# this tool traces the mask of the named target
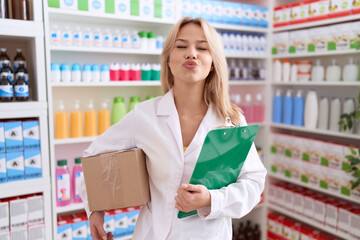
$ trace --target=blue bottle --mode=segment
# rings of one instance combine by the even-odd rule
[[[294,103],[293,99],[290,88],[289,91],[288,89],[285,97],[284,100],[283,121],[284,124],[292,125],[293,123],[293,107]]]
[[[303,126],[304,124],[304,99],[302,95],[302,91],[300,90],[299,90],[294,100],[294,104],[293,119],[293,125],[298,126]]]
[[[283,100],[281,95],[281,91],[282,90],[278,89],[273,99],[273,114],[272,119],[273,123],[282,123],[282,110]]]

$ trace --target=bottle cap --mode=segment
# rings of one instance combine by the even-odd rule
[[[297,93],[297,97],[302,97],[302,90],[298,90]]]
[[[109,65],[107,64],[102,64],[101,67],[101,71],[104,72],[108,72],[109,70]]]
[[[143,31],[140,31],[138,34],[140,38],[147,38],[147,32]]]
[[[148,38],[156,38],[156,34],[153,32],[148,32]]]
[[[296,65],[297,64],[296,60],[293,60],[293,63],[291,64]]]
[[[141,67],[139,63],[132,63],[130,68],[132,69],[130,70],[138,71],[142,68]]]
[[[75,164],[81,164],[81,158],[75,158]]]
[[[114,97],[114,103],[124,103],[124,98],[122,97]]]
[[[90,109],[94,109],[94,107],[93,100],[89,100],[88,108]]]
[[[141,69],[144,70],[151,70],[151,67],[149,63],[144,63],[141,65]]]
[[[286,95],[287,97],[291,97],[292,92],[291,89],[288,89]]]
[[[146,100],[148,100],[156,97],[152,95],[148,96],[147,95]]]
[[[119,70],[120,68],[120,67],[119,63],[113,62],[115,63],[111,63],[110,65],[110,69],[113,70]]]
[[[126,71],[130,70],[130,66],[129,63],[125,62],[126,63],[122,63],[120,67],[120,69]]]
[[[89,64],[84,64],[83,67],[83,71],[91,71],[91,65]]]
[[[260,93],[259,92],[256,96],[257,101],[260,101],[258,102],[262,101],[262,94]]]
[[[72,71],[81,71],[81,67],[80,64],[76,63],[75,62],[72,66]]]
[[[102,108],[105,109],[107,109],[108,106],[107,101],[109,100],[105,100],[102,104]]]
[[[140,102],[140,97],[138,96],[131,96],[130,98],[130,102]]]
[[[57,63],[51,63],[51,71],[60,71],[60,65]]]
[[[71,69],[69,64],[68,63],[64,63],[62,64],[60,69],[62,70],[60,71],[70,71]]]
[[[251,95],[250,94],[246,94],[245,99],[246,102],[251,102]]]
[[[161,68],[160,64],[152,64],[151,69],[155,71],[160,71],[161,69]]]
[[[91,71],[100,71],[100,66],[97,64],[93,64],[91,68]]]
[[[22,51],[22,49],[18,48],[16,50],[17,53],[21,53]]]
[[[57,162],[57,166],[66,166],[67,164],[67,160],[58,160]]]
[[[285,59],[284,58],[283,63],[290,63],[290,60],[289,59]]]
[[[6,48],[0,48],[0,50],[2,53],[6,52]]]
[[[63,111],[65,108],[65,107],[62,100],[60,100],[58,106],[59,110]]]

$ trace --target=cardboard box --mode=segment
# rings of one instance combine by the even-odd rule
[[[21,121],[13,121],[9,122],[5,122],[4,124],[5,142],[5,152],[22,151],[23,151],[23,134],[22,125]]]
[[[2,122],[0,122],[0,153],[4,153],[5,151],[5,138],[4,127],[4,123]]]
[[[98,211],[137,206],[143,205],[150,201],[150,197],[148,177],[145,160],[145,155],[141,149],[136,149],[123,152],[115,152],[102,154],[95,156],[83,158],[82,163],[90,211]]]
[[[0,183],[7,182],[7,167],[6,162],[5,155],[4,153],[0,153]]]
[[[128,228],[128,219],[127,210],[125,209],[116,209],[118,210],[114,210],[115,218],[115,238],[117,238],[127,236]]]
[[[0,232],[0,239],[3,240],[10,240],[10,232],[8,231],[4,232]]]
[[[29,226],[28,231],[28,239],[31,240],[45,240],[45,226],[44,224],[40,224],[40,225]]]
[[[11,234],[10,232],[11,240],[28,240],[28,235],[27,230],[29,229],[25,228],[16,229],[18,228],[14,229],[11,229]]]
[[[0,199],[0,232],[7,232],[10,230],[9,213],[9,203],[6,199],[2,199],[1,201]],[[2,239],[1,237],[0,239]]]
[[[44,222],[44,200],[42,195],[32,195],[34,196],[30,196],[27,198],[28,206],[28,225],[32,225],[43,224]]]
[[[24,155],[25,175],[25,179],[41,178],[42,176],[41,156],[41,152],[39,151],[24,151]]]
[[[24,165],[23,152],[9,152],[11,153],[6,153],[7,174],[7,182],[14,181],[24,180],[25,176]]]
[[[12,233],[14,229],[18,229],[27,228],[28,224],[28,206],[27,199],[25,198],[20,199],[16,197],[15,198],[9,199],[10,209],[10,228]]]
[[[22,122],[23,136],[23,141],[24,149],[27,150],[40,150],[40,136],[39,125],[39,121],[24,121]]]
[[[72,220],[70,217],[66,216],[60,216],[59,218],[58,216],[57,227],[57,239],[60,240],[73,240],[72,235]]]

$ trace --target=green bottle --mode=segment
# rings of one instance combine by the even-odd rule
[[[156,97],[152,95],[150,95],[146,97],[146,100],[148,100]]]
[[[113,108],[112,106],[111,123],[112,125],[120,121],[121,118],[125,116],[127,112],[126,110],[126,106],[123,97],[115,97],[114,99]]]
[[[140,97],[138,96],[133,96],[130,98],[129,111],[129,112],[134,109],[134,107],[136,104],[141,102]]]

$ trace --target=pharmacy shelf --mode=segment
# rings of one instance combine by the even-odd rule
[[[152,19],[141,17],[132,16],[120,15],[105,13],[94,13],[86,11],[72,11],[54,8],[46,8],[49,15],[49,19],[52,21],[73,22],[89,24],[120,24],[124,26],[131,27],[140,26],[144,28],[144,29],[149,28],[153,28],[155,24],[162,24],[166,26],[174,25],[176,21],[171,21],[162,19],[158,19],[152,18]]]
[[[85,137],[81,138],[76,138],[60,139],[55,139],[54,142],[55,145],[61,145],[70,144],[87,143],[94,141],[97,138],[95,137]]]
[[[250,55],[234,54],[225,54],[226,59],[227,58],[244,59],[253,59],[266,60],[268,57],[265,55]]]
[[[17,39],[22,38],[26,38],[43,37],[43,26],[42,22],[28,21],[22,20],[4,19],[0,19],[0,37],[16,37]]]
[[[230,86],[245,85],[264,85],[265,87],[266,83],[267,82],[260,80],[244,80],[240,81],[234,80],[230,80],[229,83]]]
[[[291,130],[301,132],[312,133],[314,134],[325,135],[340,138],[352,139],[356,140],[360,140],[360,135],[347,133],[337,132],[326,130],[312,129],[308,129],[304,127],[300,127],[282,124],[275,124],[273,123],[269,126],[280,129]]]
[[[312,57],[329,56],[342,55],[359,54],[360,52],[354,49],[349,49],[347,50],[339,50],[320,52],[315,52],[298,54],[294,53],[295,54],[274,55],[272,55],[272,57],[273,59],[280,58],[280,59],[285,58],[295,58]]]
[[[0,112],[18,111],[19,112],[25,110],[46,110],[47,108],[47,103],[45,102],[34,102],[31,101],[27,102],[4,102],[0,103]],[[2,118],[2,114],[1,116],[0,118]]]
[[[311,189],[318,192],[324,193],[324,194],[333,196],[344,200],[353,202],[359,204],[360,204],[360,200],[352,198],[348,196],[340,194],[341,193],[332,192],[328,190],[320,188],[321,187],[312,186],[312,185],[297,181],[293,179],[285,177],[286,176],[280,176],[276,174],[269,172],[268,175],[272,178],[276,179],[290,183],[307,188],[307,189]]]
[[[56,207],[56,213],[59,214],[74,212],[75,212],[79,211],[84,210],[84,206],[82,202],[80,203],[73,203],[68,206],[58,207]]]
[[[132,236],[126,236],[124,237],[114,238],[114,240],[132,240]]]
[[[344,22],[359,20],[360,18],[360,14],[354,14],[356,15],[352,15],[343,17],[334,18],[323,20],[310,22],[308,23],[291,25],[282,27],[279,27],[273,28],[273,32],[287,31],[291,30],[295,30],[299,29],[308,28],[314,27],[327,25],[331,24],[335,24],[339,23]]]
[[[49,185],[50,179],[48,178],[37,178],[39,179],[35,179],[16,181],[12,182],[2,183],[0,185],[0,199],[16,196],[19,196],[34,193],[38,193],[46,191],[50,191],[50,183]]]
[[[56,52],[73,52],[100,53],[121,54],[145,55],[155,55],[160,56],[161,52],[161,50],[152,51],[146,50],[146,51],[139,49],[133,49],[115,48],[95,47],[87,47],[67,46],[51,46],[49,51]]]
[[[344,81],[338,82],[328,82],[322,81],[324,82],[285,82],[271,83],[272,85],[277,86],[312,86],[331,87],[343,87],[341,86],[348,87],[359,87],[360,85],[360,81],[352,82],[342,82]]]
[[[224,30],[229,30],[245,32],[265,33],[267,33],[269,32],[269,28],[251,27],[239,25],[221,24],[215,24],[211,23],[211,26],[217,29]]]
[[[322,231],[326,232],[342,239],[351,240],[352,240],[351,236],[349,236],[347,235],[332,229],[324,227],[324,225],[322,224],[320,224],[312,220],[306,219],[303,217],[295,214],[287,210],[270,203],[268,205],[270,209],[277,212],[294,219],[303,223],[307,225],[309,225]]]
[[[96,83],[92,82],[71,82],[67,83],[61,82],[56,83],[52,82],[51,85],[53,87],[136,87],[145,86],[143,87],[152,86],[161,86],[160,81],[111,81],[109,82],[100,82]]]

